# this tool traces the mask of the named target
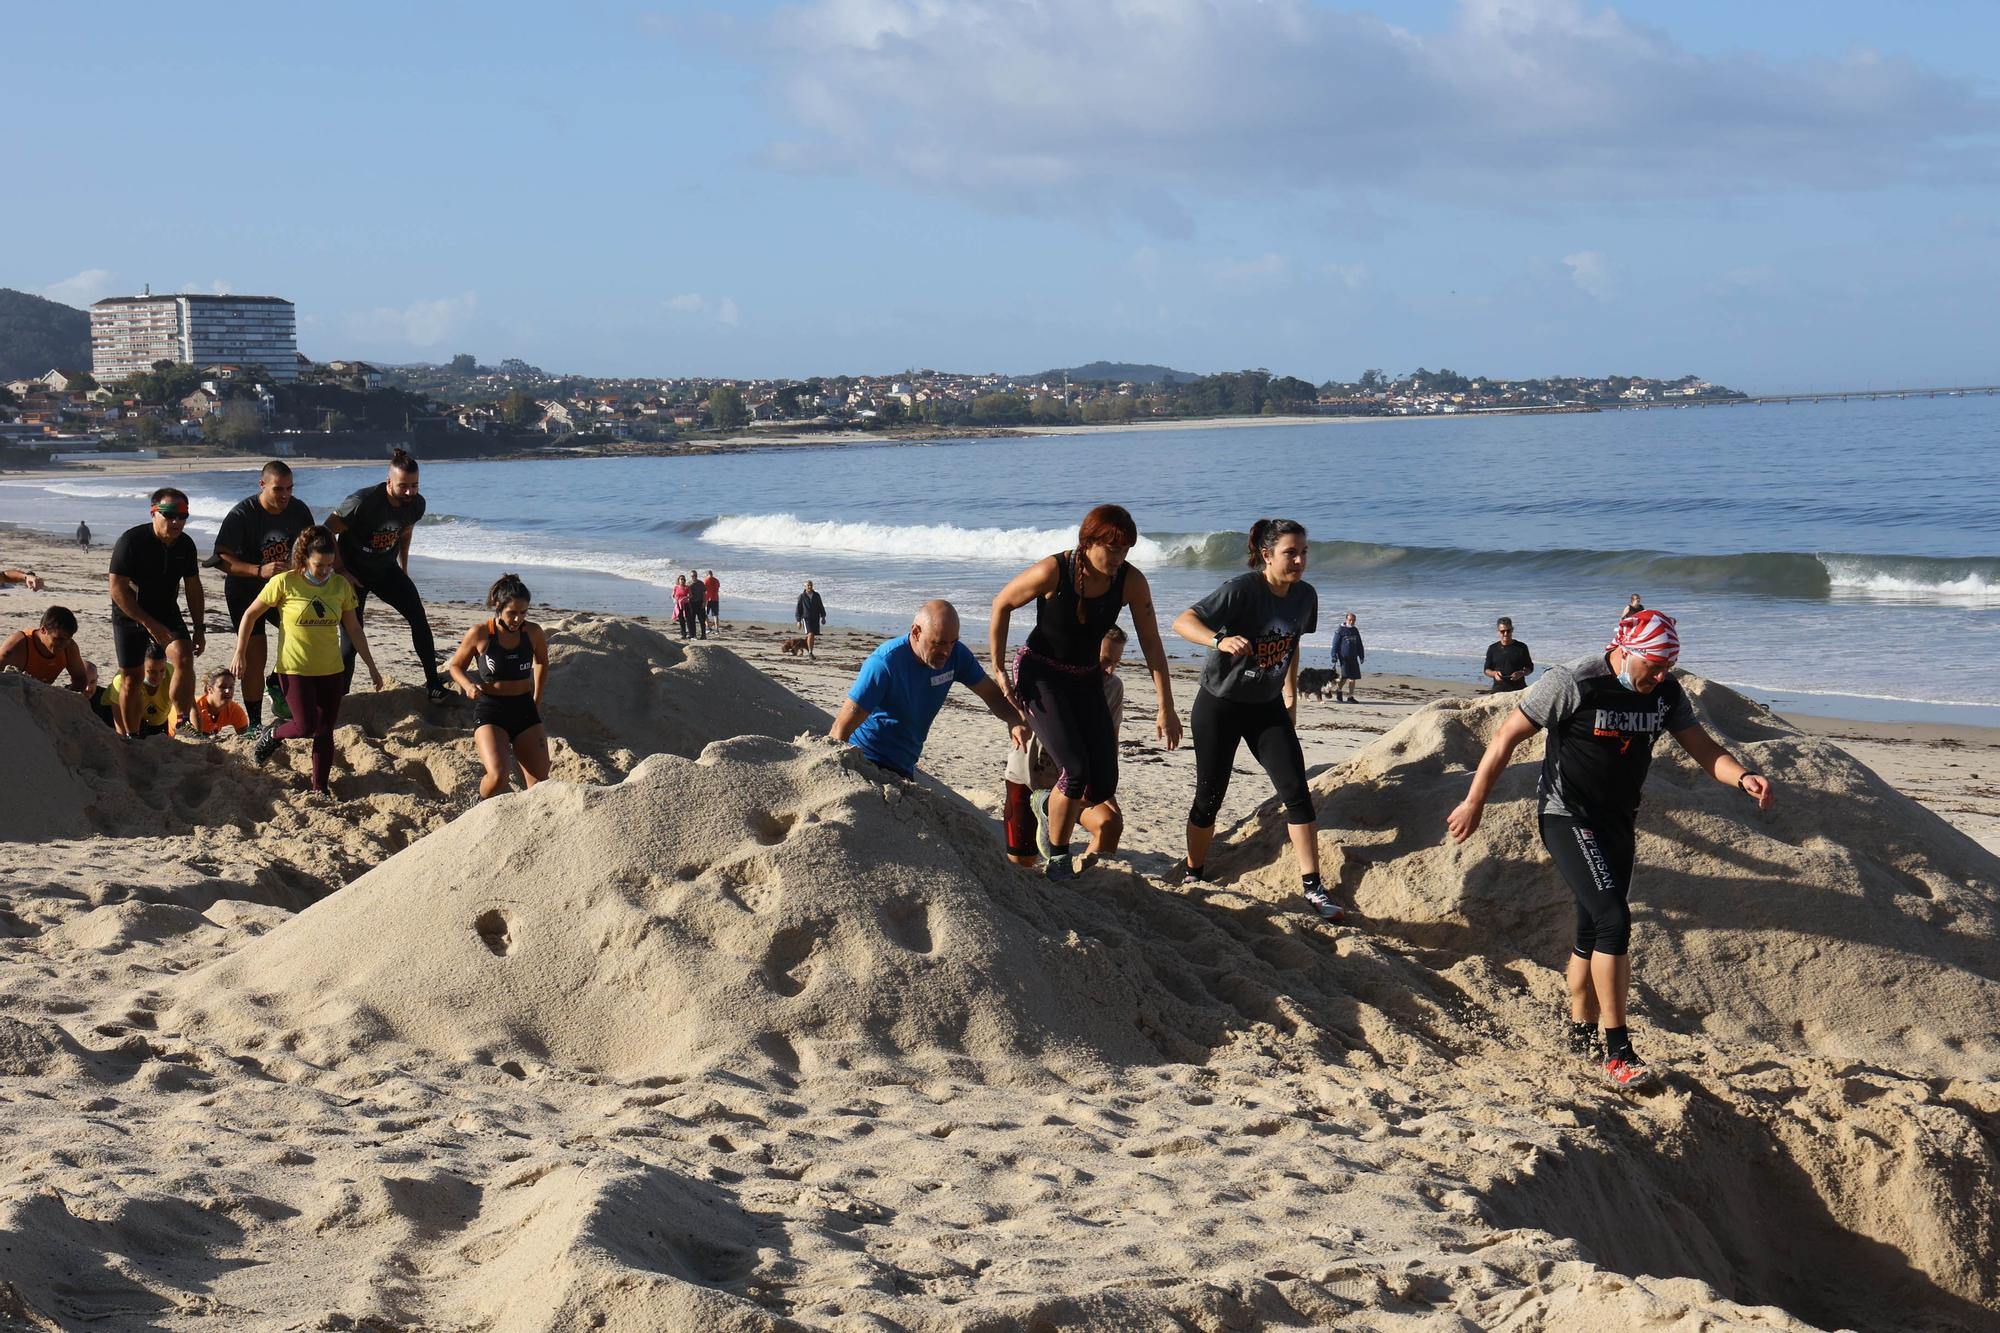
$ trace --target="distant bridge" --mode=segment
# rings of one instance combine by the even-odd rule
[[[1930,398],[1953,396],[2000,395],[2000,386],[1960,386],[1956,387],[1909,388],[1851,391],[1825,391],[1729,398],[1644,401],[1615,405],[1621,408],[1643,408],[1650,409],[1691,406],[1782,405],[1867,400]]]

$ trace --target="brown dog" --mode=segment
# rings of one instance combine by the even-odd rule
[[[807,646],[804,638],[786,638],[781,645],[781,651],[790,655],[798,655],[804,653]]]

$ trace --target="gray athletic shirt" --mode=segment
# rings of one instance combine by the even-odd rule
[[[1654,741],[1698,723],[1698,716],[1680,683],[1669,676],[1649,695],[1621,688],[1602,652],[1548,669],[1520,698],[1519,710],[1546,733],[1545,757],[1538,790],[1542,813],[1588,820],[1594,812],[1583,808],[1587,796],[1598,807],[1597,814],[1636,809]],[[1574,783],[1582,784],[1577,793],[1566,790]]]
[[[1312,585],[1300,580],[1282,599],[1272,593],[1261,572],[1251,570],[1226,582],[1191,608],[1204,625],[1226,637],[1243,636],[1251,641],[1251,650],[1240,657],[1229,657],[1211,647],[1201,678],[1201,687],[1220,698],[1249,703],[1267,702],[1281,697],[1286,672],[1302,636],[1317,630],[1317,594]]]

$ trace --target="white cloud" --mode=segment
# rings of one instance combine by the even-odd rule
[[[1577,288],[1593,299],[1601,302],[1610,300],[1615,294],[1615,283],[1609,262],[1603,253],[1595,250],[1585,250],[1566,255],[1561,262],[1570,270],[1571,278]]]
[[[739,326],[740,320],[740,313],[737,303],[733,298],[724,296],[717,305],[716,316],[718,322],[731,327]]]
[[[92,267],[43,288],[39,294],[51,300],[75,307],[85,307],[116,292],[117,288],[113,281],[114,275],[111,271]]]
[[[857,173],[960,196],[997,211],[1135,212],[1168,229],[1185,227],[1186,201],[1222,190],[1323,191],[1340,197],[1328,226],[1378,231],[1384,223],[1362,192],[1385,191],[1492,206],[1695,197],[1802,188],[1867,188],[1912,180],[1993,180],[2000,104],[1976,82],[1868,51],[1837,60],[1696,54],[1660,31],[1580,0],[1463,0],[1441,28],[1419,32],[1301,0],[1066,0],[810,0],[781,10],[752,55],[766,64],[795,135],[770,149],[774,160],[800,170]]]
[[[682,293],[669,298],[664,302],[665,308],[673,314],[688,316],[707,316],[717,323],[729,327],[738,327],[741,321],[741,310],[733,297],[725,296],[713,300],[700,293]]]
[[[1357,289],[1366,283],[1370,276],[1370,270],[1365,263],[1358,262],[1346,265],[1330,262],[1322,265],[1322,272],[1350,290]]]
[[[183,284],[177,289],[179,292],[193,294],[230,295],[233,291],[231,283],[224,279],[216,279],[206,285],[191,282]]]
[[[666,303],[668,310],[678,313],[697,313],[705,307],[705,298],[700,293],[686,293],[670,297]]]
[[[1211,261],[1208,266],[1209,275],[1220,284],[1231,286],[1249,286],[1260,285],[1282,279],[1288,274],[1290,265],[1287,257],[1275,252],[1268,252],[1250,259],[1226,258]]]
[[[456,296],[415,302],[402,308],[383,307],[348,315],[345,322],[349,336],[359,339],[424,348],[437,346],[452,338],[478,307],[476,294],[469,291]]]

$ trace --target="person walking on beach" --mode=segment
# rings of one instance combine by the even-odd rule
[[[351,649],[367,664],[375,690],[383,689],[384,681],[365,636],[359,610],[361,598],[347,578],[335,570],[339,543],[329,524],[306,527],[295,542],[289,569],[273,577],[246,610],[238,626],[234,668],[240,677],[257,621],[269,611],[277,611],[282,635],[277,656],[277,674],[291,715],[284,721],[265,725],[257,731],[252,758],[261,766],[285,739],[312,739],[311,791],[327,795],[334,752],[334,729],[352,669],[342,654]]]
[[[1346,913],[1321,881],[1315,810],[1296,728],[1297,686],[1301,639],[1317,628],[1317,593],[1304,577],[1309,552],[1305,527],[1290,519],[1262,518],[1252,525],[1246,550],[1251,571],[1231,579],[1174,620],[1176,634],[1209,650],[1190,720],[1196,756],[1196,788],[1187,819],[1184,879],[1203,881],[1207,855],[1239,745],[1246,741],[1285,807],[1288,835],[1299,867],[1302,896],[1318,915],[1340,922]]]
[[[671,592],[674,620],[682,639],[690,638],[690,625],[688,607],[690,592],[685,574],[676,575],[675,583]]]
[[[91,533],[86,521],[80,521],[76,533],[77,544],[83,551],[89,551],[91,543]]]
[[[992,601],[989,636],[994,666],[1010,701],[1027,717],[1036,737],[1056,760],[1061,776],[1049,800],[1049,839],[1054,849],[1045,869],[1049,879],[1069,879],[1078,872],[1067,847],[1088,790],[1104,801],[1115,797],[1118,781],[1117,737],[1101,686],[1099,658],[1103,638],[1128,605],[1158,697],[1156,731],[1170,749],[1179,746],[1181,731],[1148,583],[1143,573],[1126,560],[1138,537],[1135,521],[1123,507],[1105,503],[1090,510],[1080,525],[1076,548],[1041,559],[1012,579]],[[1011,612],[1033,602],[1037,619],[1008,676],[1007,641]]]
[[[518,576],[506,572],[491,586],[486,601],[493,616],[468,630],[448,666],[449,674],[474,703],[475,743],[485,771],[478,790],[482,800],[508,790],[511,768],[518,763],[526,789],[549,777],[550,755],[540,708],[548,672],[548,653],[545,631],[527,618],[532,593]],[[476,680],[468,671],[475,662],[480,670]]]
[[[35,629],[13,632],[0,647],[0,668],[17,670],[45,684],[53,684],[66,669],[69,674],[71,691],[88,692],[90,671],[75,642],[78,622],[73,612],[62,606],[50,606]]]
[[[195,731],[202,736],[217,735],[227,726],[238,735],[248,731],[251,725],[244,707],[235,701],[237,677],[227,666],[211,672],[205,691],[195,699],[192,717]],[[179,730],[182,718],[176,714],[171,724],[174,729]]]
[[[1520,691],[1526,687],[1526,678],[1535,668],[1528,646],[1513,637],[1514,627],[1511,618],[1503,616],[1496,623],[1496,641],[1487,648],[1482,673],[1493,682],[1489,693]]]
[[[140,681],[150,647],[158,647],[171,671],[172,709],[183,717],[191,713],[195,690],[194,658],[205,649],[204,601],[195,542],[184,533],[190,505],[184,492],[167,486],[152,492],[150,520],[125,531],[114,544],[109,563],[110,615],[115,657],[120,677],[121,735],[139,735],[144,706]],[[184,593],[188,616],[183,619],[178,601]]]
[[[825,606],[812,581],[806,580],[802,591],[795,603],[795,624],[804,631],[806,654],[810,660],[817,660],[814,648],[816,639],[827,619]]]
[[[705,618],[719,630],[721,626],[720,618],[719,599],[720,585],[714,571],[709,569],[703,582],[705,597]]]
[[[1061,772],[1038,739],[1031,739],[1026,749],[1009,748],[1004,773],[1003,829],[1008,860],[1031,868],[1055,852],[1048,836],[1048,800]],[[1077,826],[1090,836],[1079,870],[1116,851],[1123,832],[1122,812],[1115,798],[1098,800],[1094,791],[1086,791]],[[1124,682],[1117,672],[1129,639],[1125,630],[1116,624],[1106,632],[1100,652],[1103,691],[1113,720],[1114,741],[1122,729],[1125,699]]]
[[[706,589],[697,571],[691,569],[686,576],[688,591],[687,603],[690,620],[697,638],[705,640],[707,635]]]
[[[1549,732],[1536,794],[1541,841],[1577,902],[1575,940],[1567,968],[1573,1054],[1601,1062],[1606,1077],[1623,1087],[1651,1082],[1652,1072],[1632,1047],[1625,1009],[1631,976],[1629,891],[1635,856],[1637,813],[1655,742],[1670,733],[1701,769],[1720,782],[1741,789],[1763,811],[1773,803],[1772,783],[1727,752],[1702,726],[1680,683],[1670,673],[1680,651],[1676,622],[1655,609],[1622,619],[1606,652],[1550,669],[1498,726],[1474,774],[1467,796],[1446,818],[1451,837],[1462,843],[1478,829],[1489,793],[1519,744],[1543,728]]]
[[[363,620],[370,595],[377,597],[401,614],[409,625],[413,647],[431,703],[442,703],[454,697],[438,670],[433,634],[422,599],[407,570],[414,530],[427,511],[427,502],[419,492],[419,461],[400,448],[392,455],[386,481],[353,492],[328,516],[325,527],[337,538],[338,571],[354,593],[356,624]],[[342,643],[343,693],[350,686],[357,646],[351,638]]]
[[[237,503],[224,518],[215,538],[211,562],[224,573],[224,592],[232,626],[240,624],[244,612],[272,578],[290,569],[292,548],[299,534],[314,521],[310,508],[293,496],[294,477],[287,463],[271,459],[260,471],[258,492]],[[268,613],[258,622],[246,661],[242,705],[252,726],[261,725],[268,649],[265,627],[274,621],[274,613]]]
[[[960,615],[949,601],[931,600],[919,608],[907,635],[881,643],[864,661],[828,732],[836,741],[849,742],[876,765],[907,779],[912,779],[930,728],[954,682],[968,686],[1008,728],[1014,746],[1024,749],[1031,735],[1024,719],[993,678],[986,674],[973,654],[960,641]]]
[[[1332,645],[1332,656],[1336,672],[1333,684],[1335,701],[1355,702],[1355,683],[1361,676],[1361,667],[1365,659],[1365,647],[1358,627],[1356,613],[1350,612],[1344,616],[1342,625],[1335,629]]]

